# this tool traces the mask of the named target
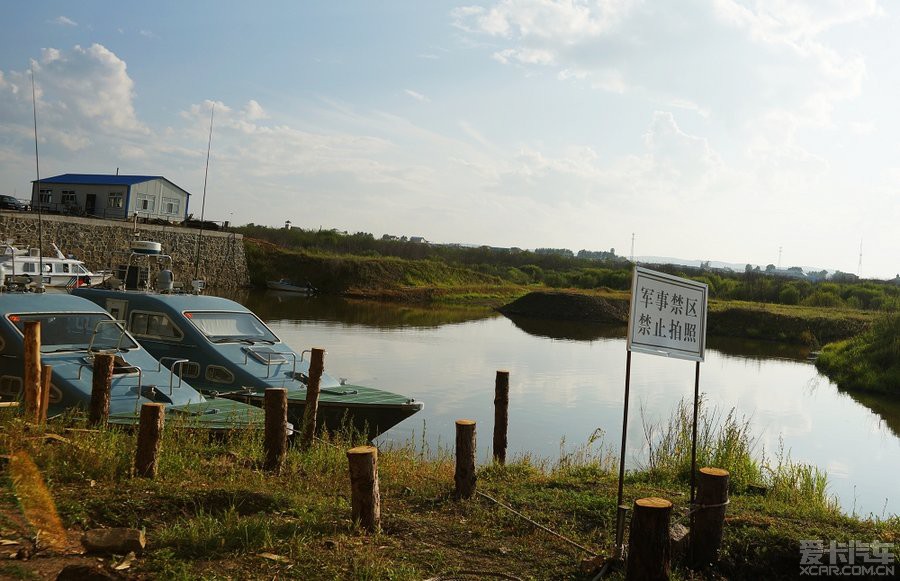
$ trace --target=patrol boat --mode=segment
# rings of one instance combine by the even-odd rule
[[[29,321],[38,321],[41,325],[41,362],[52,367],[48,412],[51,417],[71,408],[88,408],[91,398],[94,358],[99,353],[114,354],[114,366],[110,392],[109,424],[133,425],[138,422],[141,404],[149,402],[160,403],[166,407],[167,421],[171,422],[180,417],[186,426],[219,432],[262,425],[264,413],[256,408],[230,399],[205,397],[165,365],[177,368],[179,361],[159,361],[149,353],[107,312],[91,301],[64,293],[4,292],[0,294],[0,400],[9,401],[21,400],[23,396],[24,325]]]
[[[239,303],[224,298],[200,294],[203,285],[196,281],[192,284],[193,292],[177,292],[172,273],[167,267],[171,262],[171,257],[149,251],[150,245],[142,241],[123,272],[138,288],[113,278],[110,285],[118,288],[77,288],[72,294],[92,301],[105,309],[116,319],[125,321],[126,327],[152,355],[165,362],[182,361],[174,369],[177,374],[205,393],[262,406],[266,388],[286,388],[288,397],[288,421],[299,427],[303,423],[310,361],[305,352],[299,354],[286,344],[254,313]],[[411,398],[371,387],[348,384],[324,372],[321,378],[317,418],[319,425],[331,430],[348,427],[372,439],[422,409],[424,404]],[[153,268],[162,265],[154,275]]]

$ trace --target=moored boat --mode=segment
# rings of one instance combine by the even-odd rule
[[[68,288],[100,284],[110,277],[109,273],[89,271],[84,262],[70,256],[65,256],[56,245],[52,244],[55,255],[51,256],[42,256],[38,248],[20,249],[9,243],[5,243],[0,259],[0,284],[12,277],[27,277],[32,283],[36,283],[40,280],[44,286],[51,287]]]
[[[177,373],[202,391],[261,406],[266,388],[285,388],[288,394],[289,420],[297,427],[303,422],[310,358],[297,353],[284,343],[253,313],[238,303],[224,298],[195,294],[167,294],[139,291],[126,291],[95,288],[80,288],[73,291],[74,295],[90,299],[126,323],[127,327],[148,351],[161,360],[188,359]],[[320,382],[318,417],[321,424],[332,430],[347,424],[372,439],[422,409],[423,404],[411,398],[375,388],[344,383],[324,373]]]
[[[132,274],[139,253],[133,253],[128,266],[129,277],[141,282],[134,291],[135,285],[119,285],[115,288],[77,288],[72,294],[92,301],[109,312],[115,319],[125,321],[126,327],[153,356],[164,361],[187,359],[176,372],[202,392],[261,406],[266,388],[286,388],[288,397],[288,420],[298,427],[303,421],[310,360],[283,342],[268,326],[246,307],[229,299],[199,294],[202,284],[193,284],[194,293],[176,293],[171,271],[161,268],[157,273],[150,272],[153,265],[167,265],[170,259],[146,261],[140,274]],[[324,373],[321,379],[318,414],[319,425],[331,430],[348,426],[372,439],[422,409],[424,404],[411,398],[372,387],[348,384]]]
[[[317,289],[308,282],[302,285],[297,284],[287,279],[282,278],[282,279],[275,281],[267,281],[267,288],[271,290],[290,292],[308,295],[313,295],[317,293]]]
[[[71,408],[87,408],[91,397],[94,357],[99,353],[110,353],[116,357],[110,391],[110,424],[132,425],[137,423],[141,404],[149,402],[164,404],[168,418],[183,418],[186,426],[214,431],[227,431],[261,425],[263,418],[261,410],[232,400],[205,397],[166,366],[151,355],[107,312],[91,301],[64,293],[22,293],[10,292],[0,294],[0,399],[8,401],[22,398],[24,366],[24,325],[29,321],[41,322],[41,362],[52,367],[48,412],[52,416]]]

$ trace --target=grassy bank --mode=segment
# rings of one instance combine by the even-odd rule
[[[522,287],[495,276],[448,264],[435,260],[411,260],[399,258],[350,255],[337,255],[320,251],[290,250],[260,241],[249,240],[245,246],[252,284],[264,287],[267,280],[274,280],[286,277],[298,281],[309,281],[324,294],[339,294],[354,298],[416,303],[431,303],[436,302],[499,305],[524,292]]]
[[[251,432],[225,440],[208,441],[168,426],[164,433],[159,478],[152,480],[129,477],[136,436],[115,430],[67,432],[66,427],[83,427],[77,418],[51,424],[47,430],[63,434],[69,441],[44,444],[41,435],[7,414],[2,420],[2,451],[25,450],[41,469],[66,527],[72,532],[87,528],[124,526],[146,528],[149,549],[127,571],[140,578],[359,579],[487,578],[551,579],[584,578],[577,565],[588,555],[480,496],[468,501],[453,501],[453,460],[447,450],[433,450],[415,441],[380,451],[379,462],[382,502],[382,531],[374,535],[361,535],[351,523],[345,440],[318,442],[310,451],[291,450],[280,476],[258,469],[263,456],[260,432]],[[697,574],[676,565],[675,578],[794,578],[798,573],[800,539],[898,541],[900,521],[843,516],[828,497],[823,474],[785,459],[762,460],[754,452],[755,444],[748,424],[732,415],[710,412],[700,428],[700,462],[731,469],[731,493],[721,562],[715,569]],[[478,488],[596,553],[610,554],[616,509],[615,459],[599,441],[561,455],[557,462],[522,456],[504,467],[486,463],[478,471]],[[668,425],[646,427],[651,451],[647,464],[627,476],[625,499],[662,495],[676,503],[673,518],[682,520],[687,508],[689,452],[688,409],[682,405]],[[42,560],[53,558],[49,551],[37,551],[29,561],[13,561],[0,565],[1,575],[37,579]],[[2,504],[4,538],[26,543],[34,532],[17,523],[15,505]],[[761,496],[751,484],[764,485],[769,492]],[[9,498],[10,480],[5,478],[4,491]]]
[[[816,362],[817,368],[843,389],[861,391],[879,392],[894,395],[900,395],[900,313],[894,311],[883,315],[865,332],[848,340],[835,343],[825,347]]]

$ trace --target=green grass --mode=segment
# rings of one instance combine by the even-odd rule
[[[42,470],[66,525],[73,528],[128,526],[146,529],[149,551],[134,564],[134,572],[145,577],[174,579],[233,578],[419,579],[451,575],[462,570],[513,575],[524,579],[579,578],[578,561],[586,555],[482,497],[462,502],[453,500],[453,451],[425,444],[424,434],[379,450],[379,472],[382,501],[382,532],[372,535],[361,534],[350,520],[346,449],[355,443],[339,436],[317,443],[305,452],[291,447],[280,475],[260,470],[263,452],[259,430],[211,440],[168,423],[164,431],[159,474],[155,480],[130,477],[136,434],[115,429],[92,432],[65,432],[66,428],[83,428],[83,419],[73,415],[47,428],[72,440],[72,444],[44,444],[17,419],[7,416],[0,426],[0,449],[27,449]],[[761,578],[797,576],[799,540],[811,538],[897,541],[900,537],[899,519],[859,519],[842,515],[827,497],[825,475],[778,455],[771,462],[757,456],[750,424],[734,415],[710,410],[701,418],[700,462],[728,468],[733,475],[722,561],[716,570],[697,575],[677,565],[674,578]],[[487,463],[478,469],[478,489],[596,552],[610,553],[616,513],[617,460],[600,430],[587,442],[562,445],[556,461],[522,454],[503,466]],[[691,411],[683,404],[667,425],[646,429],[653,446],[648,466],[628,473],[624,489],[627,502],[643,496],[663,496],[675,502],[674,520],[682,517],[688,506],[689,439],[684,439]],[[747,484],[761,482],[771,488],[765,497],[747,493]],[[8,575],[28,575],[27,562],[22,572],[4,571]]]
[[[843,389],[887,393],[893,395],[900,395],[900,312],[894,311],[884,314],[864,333],[845,341],[835,343],[825,347],[816,362],[817,368]]]

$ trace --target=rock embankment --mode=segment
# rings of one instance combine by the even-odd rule
[[[506,316],[523,316],[548,319],[579,321],[610,324],[627,324],[629,309],[628,299],[613,299],[580,293],[559,291],[535,291],[523,296],[508,304],[497,309]]]

